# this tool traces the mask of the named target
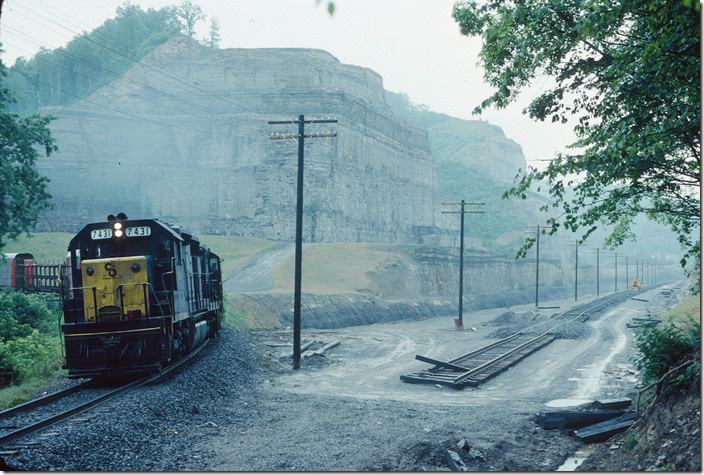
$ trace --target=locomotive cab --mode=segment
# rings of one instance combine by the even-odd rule
[[[71,378],[106,376],[160,371],[161,367],[191,350],[219,329],[222,312],[222,297],[219,258],[190,234],[159,220],[130,220],[122,213],[116,217],[110,215],[108,222],[89,224],[72,239],[69,245],[72,287],[64,296],[64,323],[62,327],[65,343],[65,365]],[[217,260],[218,272],[213,274],[205,263]]]

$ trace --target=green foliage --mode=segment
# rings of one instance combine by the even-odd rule
[[[170,10],[173,14],[178,22],[181,26],[181,32],[190,38],[194,38],[195,30],[195,25],[198,21],[205,20],[206,16],[202,11],[202,7],[194,3],[190,0],[183,0],[181,4],[175,7]]]
[[[35,378],[46,376],[56,371],[60,367],[59,333],[57,319],[59,305],[47,296],[30,295],[17,292],[3,291],[0,295],[0,387],[22,383]]]
[[[57,338],[51,338],[41,334],[37,330],[33,330],[28,336],[15,339],[0,344],[0,357],[9,359],[0,363],[0,368],[9,364],[13,372],[13,383],[21,383],[34,378],[45,377],[56,371],[60,366],[61,356]]]
[[[623,444],[621,447],[621,451],[624,453],[629,453],[634,449],[637,444],[639,440],[639,433],[632,433],[627,435],[624,439]]]
[[[15,112],[27,113],[45,106],[70,104],[117,78],[142,57],[179,32],[180,27],[173,8],[151,9],[144,11],[138,6],[126,3],[116,9],[116,17],[108,20],[91,32],[77,35],[64,47],[52,51],[42,48],[32,59],[19,58],[10,70],[7,85],[19,102],[11,109]]]
[[[497,252],[513,253],[517,244],[521,242],[523,227],[527,222],[528,218],[525,207],[517,204],[502,202],[501,197],[508,185],[497,180],[471,165],[476,160],[484,160],[498,149],[507,149],[509,153],[521,156],[520,147],[505,137],[501,128],[483,121],[469,121],[430,111],[426,105],[414,103],[406,94],[386,91],[386,101],[393,112],[413,125],[427,130],[432,157],[437,165],[439,189],[444,198],[450,201],[455,201],[462,198],[472,201],[482,201],[486,203],[480,225],[473,225],[472,218],[468,217],[468,233],[481,239],[484,246]],[[537,194],[530,193],[531,197],[541,199]]]
[[[49,207],[50,195],[47,190],[48,179],[37,172],[35,165],[41,150],[48,156],[57,149],[47,124],[54,118],[35,114],[22,118],[18,114],[5,112],[14,101],[4,83],[7,75],[5,66],[0,61],[0,178],[0,204],[0,250],[4,247],[6,238],[13,239],[23,232],[29,232],[36,224],[42,211]]]
[[[31,334],[33,330],[37,330],[46,335],[58,336],[58,303],[49,301],[50,297],[3,290],[0,294],[0,341],[5,342],[20,337],[25,337]]]
[[[503,234],[509,232],[521,231],[523,225],[527,224],[525,214],[516,208],[501,202],[501,196],[505,189],[505,184],[498,182],[485,174],[459,162],[453,161],[445,161],[438,164],[438,179],[440,190],[443,196],[449,200],[454,199],[459,196],[469,201],[482,201],[487,204],[480,209],[486,212],[478,218],[468,214],[465,218],[465,225],[472,236],[480,238],[485,246],[497,250],[514,250],[513,245],[507,245],[506,249],[500,249],[494,244],[495,240]]]
[[[677,326],[673,325],[667,325],[662,328],[652,327],[645,327],[637,334],[637,342],[638,354],[635,360],[636,366],[642,371],[644,382],[648,383],[656,381],[674,368],[690,360],[696,361],[672,377],[676,383],[686,385],[699,384],[700,371],[699,360],[701,336],[699,322]]]
[[[331,1],[328,1],[327,4],[327,10],[329,15],[332,16],[334,15],[335,9],[335,2]],[[316,4],[318,4],[322,1],[320,0],[316,0]]]
[[[667,225],[676,233],[684,250],[682,264],[699,260],[700,172],[700,6],[698,1],[647,0],[594,0],[561,2],[552,0],[490,0],[480,5],[473,1],[458,2],[453,9],[453,15],[464,35],[482,36],[483,43],[480,60],[485,69],[485,78],[496,90],[475,111],[490,107],[506,107],[538,76],[552,78],[554,86],[534,99],[525,111],[534,119],[564,122],[573,119],[577,141],[572,146],[578,153],[558,154],[545,170],[530,169],[505,196],[521,196],[538,181],[548,182],[552,205],[560,211],[559,216],[548,219],[551,235],[561,227],[572,231],[583,230],[583,240],[592,233],[600,222],[614,227],[608,243],[616,247],[630,237],[629,230],[635,216],[642,214]],[[574,196],[567,197],[568,188],[574,189]]]

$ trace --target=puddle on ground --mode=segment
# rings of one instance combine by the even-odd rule
[[[575,407],[587,403],[594,401],[590,399],[556,399],[546,403],[545,406],[555,408]]]
[[[596,449],[598,444],[589,444],[583,446],[575,452],[572,456],[568,457],[565,461],[556,471],[575,471],[588,456]]]

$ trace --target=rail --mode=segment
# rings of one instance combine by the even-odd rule
[[[117,396],[139,387],[155,381],[163,377],[193,358],[206,346],[209,340],[206,340],[203,344],[190,353],[168,367],[160,373],[134,381],[77,406],[49,417],[22,427],[0,437],[0,447],[29,434],[34,433],[92,408]],[[58,399],[79,390],[75,388],[82,385],[73,386],[73,391],[66,392],[60,391],[51,395],[51,399],[44,398],[24,404],[23,407],[14,408],[0,413],[0,417],[7,417],[23,410],[28,410]]]
[[[502,372],[551,342],[556,338],[553,333],[556,329],[579,319],[586,320],[590,314],[629,296],[630,292],[626,291],[615,296],[611,296],[574,307],[553,316],[549,319],[526,327],[507,337],[448,361],[444,362],[419,355],[415,359],[436,365],[434,367],[411,374],[399,376],[403,382],[447,385],[458,389],[467,386],[476,386]],[[527,334],[539,326],[553,325],[532,338]],[[555,321],[565,317],[573,317],[554,325]]]

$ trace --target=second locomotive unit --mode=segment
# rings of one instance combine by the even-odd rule
[[[130,220],[122,212],[116,216],[110,215],[107,222],[88,224],[69,243],[69,288],[64,295],[64,322],[62,328],[65,344],[65,366],[70,378],[99,377],[155,372],[188,352],[219,331],[223,309],[220,258],[200,242],[192,233],[157,219]]]

